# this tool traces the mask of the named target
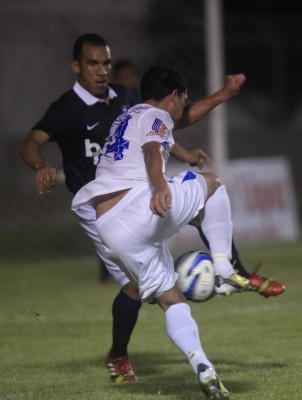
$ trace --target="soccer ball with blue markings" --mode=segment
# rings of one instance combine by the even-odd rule
[[[204,302],[212,298],[215,294],[215,276],[213,264],[211,257],[207,253],[200,251],[188,251],[176,259],[175,264],[175,270],[180,274],[176,284],[188,300],[195,302]]]

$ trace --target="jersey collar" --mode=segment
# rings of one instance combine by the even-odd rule
[[[85,89],[77,82],[74,83],[73,89],[78,96],[89,106],[98,103],[102,103],[105,101],[101,99],[94,96]],[[108,87],[108,93],[109,99],[113,99],[113,98],[117,97],[117,93],[109,86]]]

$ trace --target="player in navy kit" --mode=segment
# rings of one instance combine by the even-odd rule
[[[130,93],[124,86],[113,84],[108,86],[111,67],[111,58],[110,49],[105,38],[95,34],[85,34],[78,38],[74,45],[73,54],[72,69],[77,76],[77,80],[72,89],[64,94],[50,106],[41,120],[33,127],[31,131],[22,142],[21,153],[24,162],[36,171],[36,189],[39,194],[50,192],[55,185],[57,178],[56,168],[48,164],[41,155],[41,147],[49,141],[56,141],[61,149],[66,186],[73,195],[85,184],[94,179],[99,150],[104,143],[114,119],[124,111],[133,105],[133,99]],[[123,289],[117,295],[112,305],[113,323],[113,340],[111,354],[116,372],[111,379],[119,383],[131,382],[137,380],[127,356],[127,346],[141,306],[139,299],[132,298],[127,295],[128,280],[125,275],[104,253],[94,226],[95,220],[95,213],[88,209],[77,213],[79,222],[86,232],[92,239],[99,257],[104,261],[111,274]]]
[[[40,150],[43,145],[49,141],[57,142],[61,151],[67,188],[74,194],[84,185],[94,179],[96,166],[98,159],[98,151],[103,145],[112,123],[118,115],[134,104],[130,93],[121,85],[108,84],[110,78],[111,60],[110,49],[105,39],[95,34],[84,34],[74,44],[72,68],[77,77],[77,81],[72,89],[63,95],[49,107],[44,116],[33,128],[23,141],[21,152],[24,162],[36,171],[36,188],[38,193],[42,194],[51,190],[56,184],[56,169],[47,163],[42,156]],[[107,356],[107,364],[113,382],[124,383],[135,381],[136,379],[127,354],[127,347],[131,334],[136,322],[141,303],[124,273],[105,255],[95,228],[95,212],[89,208],[76,211],[79,222],[93,241],[99,256],[105,263],[115,280],[121,285],[122,289],[114,300],[112,309],[113,317],[113,341],[111,350]],[[241,74],[226,77],[224,85],[221,89],[212,95],[185,108],[183,117],[175,127],[179,128],[194,123],[216,106],[237,94],[244,81]],[[206,155],[199,149],[190,152],[179,147],[175,155],[184,161],[201,167]],[[240,266],[239,258],[236,267]],[[240,270],[241,275],[245,274]]]

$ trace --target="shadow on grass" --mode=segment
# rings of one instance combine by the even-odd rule
[[[227,359],[219,358],[221,359],[211,359],[211,360],[216,367],[217,368],[221,370],[225,370],[231,367],[233,371],[233,369],[242,371],[251,369],[264,370],[270,368],[274,369],[285,368],[288,366],[286,363],[276,362],[262,362],[264,361],[259,362],[255,362],[253,361],[252,363],[247,361],[246,362],[237,360]]]
[[[156,396],[161,395],[171,395],[180,400],[185,400],[200,395],[200,390],[191,368],[181,354],[169,354],[157,352],[147,353],[133,352],[131,358],[134,369],[139,378],[138,384],[122,385],[111,385],[108,375],[108,386],[106,383],[106,390],[111,393],[118,390],[119,394],[128,393],[140,395],[148,394]],[[240,394],[252,391],[254,387],[253,383],[248,378],[245,380],[241,378],[237,380],[233,379],[226,379],[222,376],[227,373],[229,375],[233,372],[237,374],[242,372],[248,377],[256,368],[259,373],[267,369],[278,370],[286,367],[286,364],[280,363],[266,362],[252,363],[241,361],[237,361],[230,359],[220,359],[213,362],[225,385],[232,394]],[[104,357],[97,359],[91,360],[72,361],[68,363],[57,365],[52,367],[64,372],[65,369],[72,373],[89,373],[90,369],[100,368],[100,375],[107,376]],[[183,393],[188,390],[188,394]]]

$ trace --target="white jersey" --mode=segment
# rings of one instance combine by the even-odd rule
[[[115,192],[125,189],[130,189],[120,201],[97,219],[94,225],[104,247],[105,254],[109,257],[119,258],[121,262],[121,268],[126,275],[117,277],[125,283],[127,278],[138,282],[139,292],[142,300],[147,302],[152,301],[168,290],[174,287],[178,275],[174,270],[173,259],[167,247],[166,240],[193,219],[204,206],[207,193],[207,184],[202,175],[186,171],[171,178],[167,178],[167,182],[171,196],[171,208],[164,218],[154,214],[150,209],[150,200],[152,196],[152,189],[146,168],[142,146],[146,143],[156,141],[163,146],[163,159],[165,165],[174,142],[172,134],[173,122],[169,114],[165,111],[146,104],[141,104],[131,108],[115,120],[102,151],[95,179],[81,188],[77,193],[71,206],[79,214],[83,208],[93,209],[95,197],[103,194]]]
[[[147,143],[153,141],[159,142],[164,147],[163,156],[164,166],[166,165],[170,151],[175,142],[172,133],[174,125],[169,113],[165,111],[147,104],[140,104],[131,108],[116,119],[111,128],[110,133],[102,150],[96,172],[96,179],[82,187],[76,195],[73,201],[72,208],[75,209],[84,204],[89,204],[94,197],[100,195],[114,192],[135,187],[139,184],[148,182],[149,178],[146,168],[142,146]]]

